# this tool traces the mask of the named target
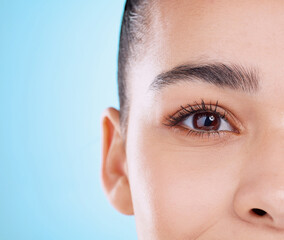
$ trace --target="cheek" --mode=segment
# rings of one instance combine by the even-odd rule
[[[160,138],[158,133],[151,131],[144,130],[143,132],[137,130],[135,135],[129,135],[127,147],[127,153],[130,182],[133,200],[137,229],[143,235],[144,232],[152,233],[152,238],[159,236],[159,239],[176,239],[179,235],[179,239],[192,237],[196,236],[216,222],[223,215],[229,211],[238,177],[238,168],[236,160],[227,156],[236,156],[238,155],[227,154],[230,150],[226,149],[215,151],[210,148],[199,149],[169,143]]]

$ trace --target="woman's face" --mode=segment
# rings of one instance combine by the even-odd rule
[[[130,107],[126,149],[128,176],[139,239],[239,239],[283,239],[284,235],[284,70],[284,1],[205,1],[164,1],[156,4],[151,24],[151,42],[138,62],[134,63],[129,76],[130,96]],[[159,75],[181,65],[185,65],[182,72],[171,72],[167,75]],[[206,64],[207,68],[195,68]],[[232,69],[237,73],[230,74]]]

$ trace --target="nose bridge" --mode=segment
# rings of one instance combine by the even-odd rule
[[[251,151],[250,154],[251,154],[250,159],[253,160],[252,163],[258,164],[262,165],[262,169],[266,172],[277,172],[281,170],[281,166],[284,167],[284,125],[283,128],[281,127],[273,129],[268,129],[258,136],[256,138],[255,144],[251,143],[250,145],[255,147],[255,151]]]
[[[283,130],[279,130],[262,132],[254,141],[249,143],[247,156],[243,163],[243,167],[240,175],[240,183],[234,198],[234,207],[235,213],[243,220],[258,225],[262,225],[278,229],[284,230],[284,140]]]

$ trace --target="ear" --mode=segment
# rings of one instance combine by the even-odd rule
[[[109,200],[114,207],[120,212],[127,215],[133,215],[133,208],[131,195],[129,183],[128,178],[126,156],[125,146],[122,135],[120,130],[119,111],[113,108],[107,108],[102,115],[102,158],[101,179],[103,184],[104,190]]]

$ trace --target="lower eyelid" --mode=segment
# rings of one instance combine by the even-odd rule
[[[176,127],[171,127],[170,131],[172,131],[174,137],[178,139],[180,139],[181,143],[185,143],[192,147],[196,147],[209,146],[219,144],[224,145],[222,144],[228,143],[234,140],[238,139],[239,134],[235,132],[222,131],[218,132],[210,133],[209,137],[207,132],[206,132],[202,134],[185,128],[180,126],[174,126]]]

